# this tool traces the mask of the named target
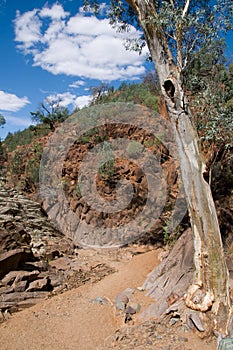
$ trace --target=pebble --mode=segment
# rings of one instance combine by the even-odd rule
[[[176,324],[179,319],[174,317],[172,317],[169,322],[170,325],[172,325]]]
[[[128,296],[126,294],[122,293],[120,294],[118,294],[115,299],[115,303],[117,304],[118,303],[124,303],[125,305],[128,304],[129,300]]]
[[[128,314],[132,315],[136,313],[136,311],[133,307],[129,306],[128,306],[125,311],[127,315]]]
[[[196,328],[201,332],[204,332],[205,330],[203,326],[199,316],[195,313],[190,313],[189,318],[193,323]]]
[[[125,311],[126,305],[125,303],[120,301],[121,302],[117,302],[115,303],[116,309],[123,311]]]
[[[109,304],[109,300],[108,302],[107,298],[99,296],[91,300],[92,303],[97,303],[101,305],[104,305]]]
[[[178,337],[178,341],[183,342],[188,342],[188,338],[184,337]]]
[[[141,309],[141,305],[137,303],[130,303],[129,306],[133,308],[136,312],[137,314]]]
[[[97,303],[101,305],[105,304],[104,303],[103,298],[101,297],[96,297],[96,298],[91,300],[92,303]]]
[[[145,289],[143,287],[139,286],[136,288],[136,289],[141,292],[143,292]]]

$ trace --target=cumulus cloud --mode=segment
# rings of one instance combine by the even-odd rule
[[[86,106],[88,106],[88,104],[89,104],[91,100],[91,96],[89,95],[82,95],[84,96],[80,96],[75,99],[75,104],[78,108],[82,108]]]
[[[25,50],[27,52],[28,49],[31,48],[42,39],[41,32],[40,33],[42,23],[41,22],[37,14],[37,10],[35,9],[36,10],[29,11],[21,15],[19,11],[17,11],[16,18],[14,22],[15,24],[15,40],[21,43],[20,48]]]
[[[65,92],[65,93],[52,94],[48,96],[47,96],[46,100],[51,102],[54,101],[58,102],[60,106],[65,107],[72,106],[74,109],[75,107],[82,108],[88,105],[91,99],[91,96],[89,95],[78,96],[73,94],[69,92]]]
[[[45,7],[40,11],[40,16],[43,17],[49,17],[54,20],[58,20],[66,17],[69,13],[64,11],[63,7],[59,4],[54,4],[51,8]]]
[[[78,80],[76,81],[75,81],[69,85],[69,87],[74,88],[78,88],[85,85],[85,82],[82,80]]]
[[[23,97],[21,98],[17,96],[14,94],[7,93],[3,91],[0,91],[0,110],[15,112],[19,111],[19,110],[25,106],[30,103],[30,102],[27,97]]]
[[[134,38],[140,35],[133,26],[130,32],[124,33],[115,31],[109,24],[107,19],[98,19],[94,16],[87,16],[80,11],[73,16],[66,12],[61,5],[55,4],[50,9],[47,5],[41,9],[37,9],[21,14],[18,13],[14,22],[15,26],[15,39],[19,44],[19,48],[23,49],[27,54],[31,54],[33,58],[33,66],[39,66],[53,74],[64,74],[72,76],[109,81],[120,79],[134,79],[145,72],[144,63],[145,60],[146,48],[140,56],[135,52],[126,50],[123,43],[129,37]]]

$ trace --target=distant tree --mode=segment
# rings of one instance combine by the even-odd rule
[[[146,85],[149,89],[151,93],[156,94],[158,94],[160,89],[159,88],[159,84],[158,77],[156,73],[152,71],[148,71],[142,78],[142,83]]]
[[[30,112],[32,119],[33,122],[48,124],[51,131],[54,131],[56,122],[62,122],[69,117],[69,112],[68,108],[61,106],[61,101],[62,100],[54,98],[56,99],[47,99],[41,103],[39,109],[35,112]]]
[[[91,105],[100,103],[104,102],[105,97],[107,97],[114,92],[114,87],[110,87],[109,85],[105,83],[101,83],[100,85],[92,87],[90,89],[92,95],[91,100]]]
[[[6,121],[3,115],[1,113],[0,116],[0,126],[3,126],[6,122]]]

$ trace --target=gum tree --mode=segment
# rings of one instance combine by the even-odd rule
[[[140,51],[146,41],[158,78],[162,94],[165,100],[168,112],[173,129],[178,151],[182,175],[194,239],[195,254],[194,255],[195,273],[192,284],[188,288],[185,301],[187,306],[195,310],[203,312],[210,311],[217,330],[222,333],[227,334],[231,319],[231,307],[229,295],[228,275],[216,211],[210,188],[204,177],[206,166],[200,148],[197,134],[192,121],[192,116],[185,90],[184,81],[184,74],[189,65],[201,49],[208,49],[221,34],[232,28],[232,15],[233,9],[232,0],[205,1],[187,0],[136,0],[118,1],[112,0],[109,12],[110,23],[119,30],[127,30],[130,24],[140,27],[143,33],[142,38],[129,44],[133,49]],[[94,0],[93,5],[96,11],[99,5]]]

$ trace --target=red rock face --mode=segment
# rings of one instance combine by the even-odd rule
[[[84,135],[72,144],[67,154],[62,168],[61,183],[67,201],[72,213],[67,215],[67,209],[64,204],[64,197],[59,194],[54,200],[44,198],[42,203],[43,208],[52,219],[61,223],[60,229],[69,237],[73,239],[72,235],[81,221],[93,228],[109,228],[122,227],[126,224],[130,224],[144,209],[148,199],[148,178],[153,183],[158,183],[158,177],[162,178],[160,186],[166,188],[162,194],[165,199],[165,212],[157,220],[154,226],[147,222],[151,212],[144,212],[147,219],[140,222],[141,231],[152,234],[153,240],[163,239],[163,229],[175,203],[179,189],[177,165],[165,145],[157,138],[148,131],[134,125],[108,123]],[[121,139],[128,139],[130,144],[125,151],[125,157],[114,158],[114,162],[105,163],[99,170],[95,179],[98,194],[105,202],[106,206],[117,200],[118,193],[117,188],[119,181],[124,181],[130,185],[133,191],[132,198],[124,208],[115,212],[109,212],[105,210],[97,210],[87,203],[80,190],[79,170],[84,158],[91,150],[99,145]],[[17,184],[26,195],[41,201],[38,195],[39,185],[38,179],[33,178],[39,170],[40,157],[44,147],[52,134],[48,135],[37,139],[30,145],[18,147],[16,151],[9,154],[8,170],[11,169],[9,164],[14,164],[15,152],[19,154],[22,159],[19,163],[18,173],[7,173],[9,186]],[[137,162],[137,154],[142,151],[137,148],[139,143],[157,159],[158,167],[149,167],[147,175]],[[52,166],[56,159],[63,151],[58,146],[50,158]],[[158,202],[149,198],[150,209],[157,213]],[[161,98],[159,103],[161,115],[167,115],[165,104]],[[65,144],[70,136],[65,134],[61,136]],[[130,188],[125,184],[122,191],[127,194]],[[75,224],[71,214],[75,214]],[[87,169],[87,178],[89,170]]]
[[[99,129],[91,136],[87,136],[83,144],[83,140],[75,142],[70,149],[63,164],[62,181],[65,194],[71,209],[76,214],[80,221],[84,221],[94,227],[104,227],[108,228],[119,227],[131,222],[143,209],[148,198],[148,184],[147,177],[149,176],[151,181],[157,182],[159,171],[163,173],[164,179],[166,183],[168,196],[167,201],[172,207],[177,195],[177,177],[176,165],[165,146],[156,138],[143,130],[131,125],[117,125],[110,124]],[[125,158],[115,158],[113,164],[106,164],[105,169],[100,168],[95,180],[98,193],[105,201],[110,203],[117,199],[117,190],[116,188],[118,181],[126,180],[133,187],[133,195],[129,204],[121,211],[114,213],[108,213],[101,211],[95,210],[89,205],[86,202],[82,196],[78,177],[79,173],[79,168],[84,158],[86,153],[96,146],[100,142],[107,142],[119,138],[127,138],[131,141],[130,145],[125,151]],[[158,169],[151,167],[150,173],[145,175],[144,171],[137,163],[136,153],[141,151],[136,149],[135,141],[139,142],[144,148],[149,149],[158,160]],[[150,232],[158,232],[158,225],[159,219],[155,227],[150,228]],[[92,175],[87,171],[86,176],[91,177]],[[154,206],[156,211],[156,204],[151,202],[151,206]],[[130,162],[128,159],[130,153]],[[124,190],[127,191],[127,185]],[[145,223],[142,222],[142,228]],[[60,206],[64,205],[60,202]]]

